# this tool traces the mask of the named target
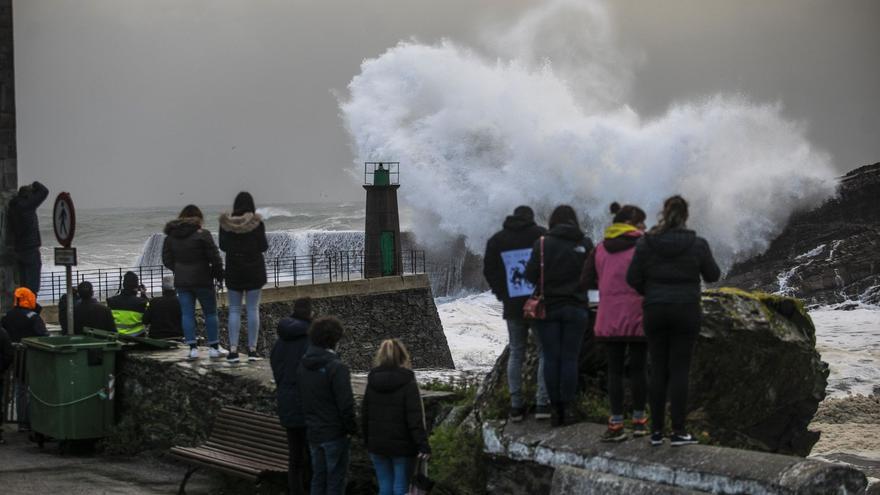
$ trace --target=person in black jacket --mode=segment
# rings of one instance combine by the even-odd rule
[[[12,366],[14,358],[14,351],[10,337],[4,328],[0,327],[0,397],[4,397],[4,380],[7,370]],[[4,445],[6,443],[3,437],[3,425],[5,414],[5,410],[0,413],[0,445]]]
[[[144,315],[150,303],[146,295],[146,289],[140,285],[139,279],[136,273],[129,271],[123,275],[122,288],[118,294],[107,299],[107,306],[111,309],[118,333],[129,336],[141,336],[145,330]]]
[[[42,262],[40,253],[41,239],[38,217],[36,211],[49,195],[47,187],[36,181],[31,184],[20,187],[18,193],[9,202],[9,219],[11,231],[14,238],[14,249],[17,261],[20,284],[30,289],[35,293],[39,293]]]
[[[93,287],[90,282],[84,281],[78,285],[77,292],[80,298],[80,302],[74,307],[74,335],[82,335],[84,332],[84,328],[91,328],[116,333],[117,329],[112,311],[106,306],[98,302],[94,297]]]
[[[494,234],[488,241],[485,248],[483,274],[496,298],[503,303],[503,317],[506,321],[509,339],[509,355],[507,367],[508,384],[511,401],[510,419],[515,422],[523,420],[525,413],[525,403],[522,393],[522,367],[525,359],[529,330],[531,322],[523,318],[523,304],[534,291],[534,286],[525,279],[525,269],[535,242],[547,230],[535,224],[533,210],[527,206],[519,206],[505,219],[502,230]],[[543,354],[539,339],[535,337],[539,361],[537,384],[535,417],[540,420],[549,418],[549,399],[544,381]]]
[[[232,214],[225,213],[220,216],[219,248],[226,253],[226,266],[225,279],[227,288],[229,348],[228,361],[235,362],[239,361],[238,351],[242,300],[246,299],[248,337],[248,360],[257,360],[256,351],[260,325],[260,305],[261,289],[267,281],[264,254],[268,247],[264,224],[260,215],[256,213],[255,203],[250,193],[241,191],[235,198]]]
[[[295,300],[292,316],[281,319],[277,328],[278,337],[271,352],[270,361],[276,386],[278,414],[281,424],[287,431],[289,454],[288,485],[291,495],[304,495],[304,484],[308,479],[308,447],[305,423],[297,382],[297,370],[308,346],[308,332],[311,321],[311,299],[307,297]]]
[[[651,445],[658,446],[663,444],[667,390],[669,394],[672,425],[671,445],[678,446],[697,443],[696,439],[685,431],[685,423],[689,370],[694,344],[700,330],[701,314],[701,278],[707,282],[717,281],[721,274],[706,240],[696,235],[694,231],[685,229],[689,211],[687,203],[681,196],[672,196],[665,201],[659,224],[638,242],[627,275],[627,283],[644,296],[644,312],[643,321],[652,367],[650,393],[652,428]]]
[[[325,317],[314,320],[309,331],[310,344],[297,370],[297,381],[305,420],[313,470],[310,495],[331,495],[344,494],[349,461],[350,435],[356,434],[354,400],[349,369],[333,350],[343,334],[343,328],[339,320],[333,317]]]
[[[196,205],[187,205],[181,212],[178,218],[167,223],[164,231],[166,235],[163,245],[162,255],[163,265],[174,273],[176,288],[182,311],[182,325],[186,343],[190,345],[189,359],[197,359],[199,355],[196,336],[195,304],[197,299],[204,315],[210,359],[217,359],[222,357],[219,347],[219,324],[214,283],[222,284],[223,276],[223,262],[213,238],[210,233],[202,227],[204,215]]]
[[[396,339],[387,339],[382,342],[374,360],[374,367],[369,374],[362,406],[362,421],[363,437],[375,469],[379,486],[379,495],[406,495],[416,456],[426,459],[431,455],[423,407],[418,385],[411,367],[410,356],[402,342]]]
[[[592,242],[580,229],[575,211],[569,205],[561,205],[554,210],[549,221],[549,231],[536,242],[526,268],[526,277],[543,295],[546,307],[546,319],[534,321],[538,336],[541,340],[544,356],[544,376],[553,411],[552,424],[557,427],[566,423],[566,407],[575,397],[578,385],[578,362],[581,346],[588,323],[588,306],[586,290],[580,285],[580,272],[587,255],[593,248]]]
[[[20,343],[23,338],[49,336],[46,326],[40,315],[42,309],[36,301],[36,295],[28,287],[19,287],[14,292],[14,306],[0,319],[0,326],[5,329],[11,342]],[[14,393],[16,397],[16,410],[19,421],[19,432],[30,431],[29,410],[29,395],[24,373],[18,374],[25,369],[24,362],[21,367],[17,369],[14,379]]]
[[[148,333],[149,337],[159,339],[181,339],[183,335],[181,323],[182,313],[179,300],[174,289],[174,275],[165,275],[162,280],[162,295],[151,300],[143,316],[143,323],[149,327]]]

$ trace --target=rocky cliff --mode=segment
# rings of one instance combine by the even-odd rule
[[[751,290],[756,289],[798,297],[812,304],[832,304],[850,301],[860,301],[871,304],[880,304],[880,162],[855,169],[841,178],[837,196],[815,210],[794,215],[785,230],[774,240],[764,254],[735,265],[721,284]]]

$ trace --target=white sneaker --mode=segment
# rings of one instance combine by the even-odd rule
[[[223,357],[223,355],[220,351],[219,349],[216,349],[212,347],[210,348],[209,349],[209,358],[212,359],[218,359],[222,357]]]
[[[191,347],[188,355],[188,359],[191,360],[195,360],[199,358],[199,351],[197,347]]]

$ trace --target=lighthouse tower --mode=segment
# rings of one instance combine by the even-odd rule
[[[364,168],[364,188],[366,192],[365,232],[364,257],[364,278],[401,275],[400,231],[397,192],[399,186],[399,162],[366,162]]]

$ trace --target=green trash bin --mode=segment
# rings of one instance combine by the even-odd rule
[[[76,335],[78,336],[36,337],[21,339],[27,347],[26,364],[29,395],[31,428],[37,433],[60,440],[96,439],[106,436],[114,421],[114,397],[116,353],[122,346],[117,342]]]

